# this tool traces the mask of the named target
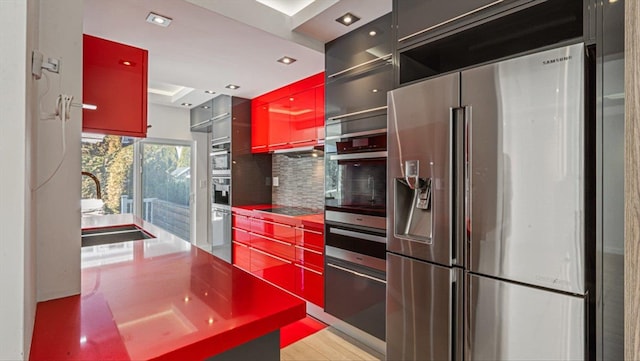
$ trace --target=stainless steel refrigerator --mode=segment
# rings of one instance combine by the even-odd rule
[[[584,359],[586,354],[588,291],[585,280],[585,100],[585,52],[583,44],[573,44],[441,76],[388,92],[388,148],[387,183],[389,188],[387,203],[387,360],[448,360]]]

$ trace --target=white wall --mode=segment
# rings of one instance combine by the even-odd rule
[[[0,134],[0,167],[6,172],[0,180],[0,320],[0,360],[27,358],[35,312],[35,283],[33,275],[35,260],[33,252],[31,195],[29,189],[29,183],[31,174],[30,127],[30,99],[26,55],[28,51],[28,38],[27,25],[33,24],[28,18],[31,14],[32,7],[23,0],[2,0],[0,4],[0,91],[3,95],[0,99],[0,123],[2,127]]]
[[[195,215],[194,227],[192,227],[192,240],[206,240],[207,234],[209,205],[208,186],[208,173],[207,169],[208,159],[208,139],[206,133],[195,133],[190,132],[190,111],[186,109],[154,104],[148,104],[148,125],[152,125],[148,130],[147,137],[158,139],[170,139],[194,141],[194,146],[192,150],[196,155],[195,171],[192,172],[192,193],[194,194],[195,206],[192,210]]]
[[[80,108],[72,108],[71,117],[65,124],[66,142],[66,152],[61,167],[48,183],[38,189],[36,194],[37,214],[37,268],[38,300],[41,301],[80,293],[80,220],[81,158],[80,146],[82,114]],[[56,97],[61,93],[73,96],[76,103],[82,103],[82,30],[83,0],[64,0],[52,1],[46,0],[40,2],[39,39],[39,49],[46,59],[50,57],[60,59],[60,74],[47,73],[49,84],[47,92],[47,80],[43,77],[38,83],[41,110],[46,113],[54,112]],[[58,120],[48,121],[39,120],[37,124],[37,174],[36,187],[43,183],[55,170],[62,158],[62,122]]]

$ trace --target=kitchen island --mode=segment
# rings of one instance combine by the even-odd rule
[[[279,359],[279,328],[306,316],[305,302],[241,270],[182,240],[163,233],[145,223],[144,228],[157,238],[82,248],[82,290],[80,295],[38,303],[30,360],[138,360],[269,359]]]

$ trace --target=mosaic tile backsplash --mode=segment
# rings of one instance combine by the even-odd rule
[[[291,158],[284,155],[274,154],[272,158],[272,176],[279,178],[279,187],[272,187],[272,203],[286,206],[312,208],[321,211],[324,207],[324,157]]]

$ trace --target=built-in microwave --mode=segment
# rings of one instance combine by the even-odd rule
[[[212,145],[210,154],[211,168],[212,175],[226,175],[230,174],[230,166],[231,162],[230,155],[230,143],[224,143],[220,144]]]

